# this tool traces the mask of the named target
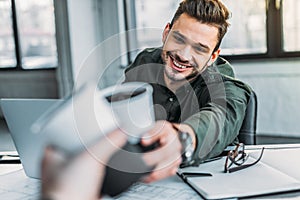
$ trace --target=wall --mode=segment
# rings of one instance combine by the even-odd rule
[[[68,7],[70,32],[71,50],[73,67],[73,77],[76,84],[81,84],[87,80],[96,79],[101,75],[104,81],[103,85],[107,86],[116,82],[122,72],[120,60],[120,42],[118,36],[114,35],[120,32],[118,21],[118,1],[96,0],[68,0]]]
[[[56,78],[56,74],[55,70],[51,71],[44,70],[34,71],[8,71],[2,70],[4,71],[0,71],[0,99],[3,98],[58,98],[58,94]],[[3,116],[1,109],[1,102],[0,104],[0,120]]]
[[[300,116],[300,104],[299,106],[300,98],[300,59],[295,59],[291,60],[268,61],[246,62],[233,63],[238,78],[250,84],[257,94],[258,98],[258,111],[257,134],[262,135],[285,136],[297,137],[300,138],[300,126],[299,122]]]
[[[92,49],[96,46],[98,42],[97,29],[96,25],[97,23],[96,13],[97,9],[96,8],[96,4],[94,0],[84,0],[86,1],[78,0],[68,0],[68,10],[69,24],[71,49],[73,69],[73,75],[74,81],[77,76],[80,69],[81,64]]]

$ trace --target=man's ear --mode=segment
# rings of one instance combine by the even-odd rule
[[[162,37],[162,41],[164,44],[170,31],[171,27],[170,23],[167,23],[167,24],[164,29]]]
[[[209,62],[208,65],[209,66],[215,62],[218,57],[220,53],[220,49],[221,51],[220,47],[219,49],[213,52],[212,54]]]

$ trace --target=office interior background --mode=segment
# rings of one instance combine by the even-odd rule
[[[62,98],[71,92],[82,66],[93,50],[108,41],[112,42],[112,46],[105,46],[105,51],[94,67],[103,72],[99,87],[104,88],[120,81],[125,67],[132,62],[139,51],[146,47],[157,47],[162,45],[161,40],[162,31],[166,24],[170,22],[180,0],[50,0],[0,0],[0,98]],[[257,136],[257,143],[295,143],[300,141],[300,127],[299,123],[300,115],[300,93],[299,89],[300,81],[300,12],[300,0],[222,0],[232,11],[231,25],[221,47],[221,55],[230,61],[234,67],[237,77],[251,85],[258,97]],[[5,150],[14,148],[3,115],[0,109],[0,148]],[[112,60],[105,60],[111,57],[116,58]]]

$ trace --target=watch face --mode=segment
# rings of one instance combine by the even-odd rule
[[[193,152],[190,150],[193,150],[189,148],[185,153],[185,155],[187,158],[191,157]]]

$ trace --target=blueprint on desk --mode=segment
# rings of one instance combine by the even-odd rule
[[[135,184],[125,192],[114,199],[121,200],[161,200],[171,200],[175,199],[184,200],[197,200],[202,198],[198,194],[176,176],[157,182],[149,184],[139,182]],[[0,175],[0,199],[7,200],[35,200],[39,199],[40,189],[40,181],[37,179],[30,178],[25,175],[24,170],[19,170],[9,173]]]
[[[140,200],[172,200],[176,199],[181,200],[197,200],[202,199],[197,193],[186,184],[179,178],[179,177],[176,176],[157,182],[149,184],[139,182],[135,184],[125,192],[116,198],[118,200],[133,200],[131,199]]]
[[[4,174],[0,176],[0,199],[7,200],[35,200],[39,199],[40,187],[40,181],[37,179],[30,178],[25,175],[24,170],[21,169],[10,173]]]

